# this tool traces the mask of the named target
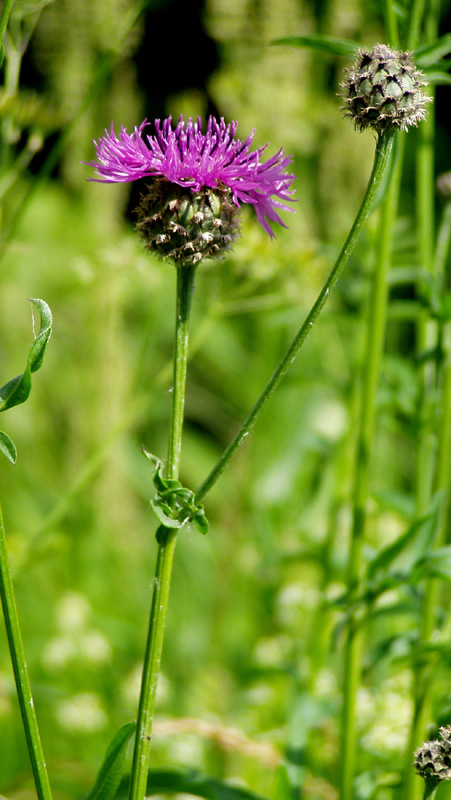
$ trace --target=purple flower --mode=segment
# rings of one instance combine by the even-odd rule
[[[123,125],[118,138],[113,128],[95,143],[98,160],[87,163],[96,169],[97,178],[90,179],[102,182],[127,182],[149,177],[162,177],[179,186],[190,188],[193,193],[200,192],[203,187],[214,188],[221,186],[230,188],[234,203],[239,207],[241,202],[253,204],[259,222],[272,238],[274,234],[268,222],[276,222],[286,228],[277,210],[294,211],[285,202],[293,202],[290,188],[295,176],[283,171],[292,160],[292,156],[286,156],[282,149],[266,162],[261,162],[260,158],[267,145],[250,152],[254,131],[244,142],[234,138],[237,127],[236,121],[226,125],[222,117],[219,122],[210,115],[206,132],[202,134],[200,117],[196,123],[190,118],[186,125],[181,116],[174,130],[171,125],[171,117],[154,123],[155,134],[142,138],[142,132],[149,123],[145,120],[129,135]]]

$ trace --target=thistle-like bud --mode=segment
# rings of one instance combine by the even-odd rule
[[[163,259],[171,260],[178,266],[195,265],[205,258],[217,257],[229,249],[239,233],[238,215],[239,209],[232,199],[232,192],[227,186],[219,184],[215,189],[205,187],[195,193],[189,188],[173,183],[164,178],[158,178],[148,185],[136,210],[138,217],[137,229],[144,241],[146,248],[155,253]]]
[[[424,79],[424,75],[416,67],[410,52],[395,51],[382,44],[376,44],[370,52],[362,49],[358,51],[356,62],[347,72],[347,81],[341,85],[345,90],[346,116],[351,117],[356,128],[360,130],[370,127],[380,133],[393,126],[406,131],[409,126],[416,125],[424,118],[426,105],[431,99],[424,93],[423,88],[427,83]]]
[[[417,773],[430,783],[438,783],[443,780],[447,780],[451,779],[451,726],[440,728],[440,739],[426,742],[415,752],[415,756],[414,765]]]

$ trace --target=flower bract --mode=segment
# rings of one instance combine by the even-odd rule
[[[345,89],[346,115],[352,119],[357,129],[373,128],[379,134],[390,128],[396,128],[407,131],[410,126],[416,126],[425,116],[427,103],[432,100],[422,91],[426,85],[423,74],[416,67],[411,53],[393,50],[382,44],[376,44],[370,52],[364,49],[359,50],[353,67],[347,70],[347,81],[341,85]]]
[[[144,179],[162,179],[196,193],[209,189],[227,189],[235,206],[245,203],[253,205],[259,222],[270,236],[275,236],[269,224],[275,222],[286,227],[279,215],[280,210],[293,211],[286,203],[293,200],[291,186],[295,176],[285,170],[292,160],[292,156],[286,156],[282,148],[265,162],[261,157],[266,145],[251,152],[253,131],[244,142],[236,138],[237,122],[226,124],[222,117],[219,122],[211,115],[204,134],[200,118],[194,123],[191,118],[185,123],[181,117],[173,129],[171,116],[163,121],[155,120],[153,134],[144,134],[149,123],[145,120],[130,135],[122,125],[118,136],[112,127],[96,142],[97,160],[88,164],[96,169],[96,178],[90,179],[105,182],[126,182]]]

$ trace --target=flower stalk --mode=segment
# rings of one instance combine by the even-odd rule
[[[2,511],[0,505],[0,592],[14,676],[18,698],[36,789],[39,800],[51,800],[52,796],[45,762],[28,674],[13,586],[6,547]]]
[[[395,133],[394,129],[387,129],[378,136],[373,166],[364,198],[349,234],[335,264],[317,298],[296,336],[257,401],[240,428],[210,473],[196,492],[195,501],[198,502],[205,497],[222,474],[239,448],[254,426],[260,414],[288,371],[325,305],[330,292],[338,280],[353,250],[363,226],[369,214],[387,166],[392,148]]]
[[[158,533],[158,550],[150,617],[144,660],[131,777],[129,800],[143,800],[146,794],[151,742],[151,737],[163,643],[177,530],[160,527]],[[167,469],[167,478],[177,479],[179,471],[184,411],[186,377],[188,357],[189,321],[195,274],[195,265],[177,266],[177,291],[174,366],[174,378],[172,398],[172,408],[169,437]]]

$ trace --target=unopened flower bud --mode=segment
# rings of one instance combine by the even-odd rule
[[[353,119],[355,127],[361,130],[369,127],[381,133],[390,128],[396,127],[402,130],[407,130],[409,126],[416,125],[424,118],[426,105],[431,99],[424,93],[423,88],[426,84],[423,74],[416,67],[410,52],[395,51],[382,44],[376,44],[371,51],[359,50],[355,64],[347,72],[347,81],[341,85],[345,90],[346,105],[344,109],[347,116]]]
[[[438,783],[443,780],[447,780],[451,779],[451,726],[440,728],[440,739],[426,742],[415,752],[415,756],[414,765],[417,773],[430,783]]]

